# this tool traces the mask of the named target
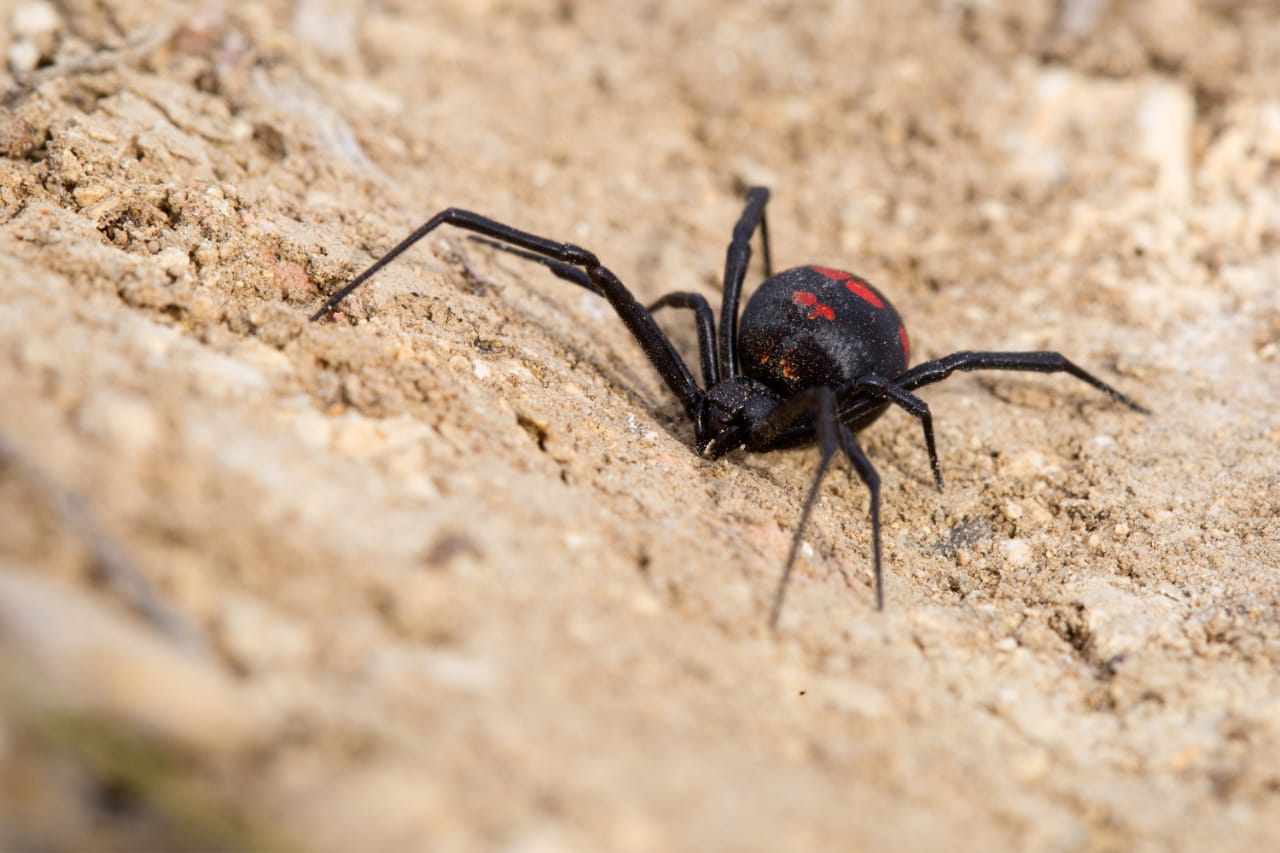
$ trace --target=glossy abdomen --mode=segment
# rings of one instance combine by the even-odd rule
[[[809,266],[786,270],[767,279],[754,293],[743,312],[739,329],[739,355],[743,373],[766,385],[785,398],[805,388],[820,385],[838,389],[869,373],[891,380],[907,369],[910,345],[899,314],[882,294],[862,278],[838,270]],[[862,418],[859,427],[874,418]]]

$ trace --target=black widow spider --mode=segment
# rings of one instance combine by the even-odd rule
[[[1148,410],[1056,352],[958,352],[908,369],[909,339],[897,311],[877,289],[859,276],[829,268],[805,265],[773,275],[765,213],[769,190],[751,188],[727,250],[718,343],[712,309],[701,294],[675,291],[644,308],[614,274],[586,249],[528,233],[466,210],[449,208],[437,213],[324,303],[310,319],[316,322],[392,260],[436,228],[447,223],[497,241],[498,247],[547,266],[558,276],[608,299],[693,423],[697,453],[712,460],[739,448],[762,453],[817,441],[821,454],[772,604],[769,625],[776,628],[801,537],[835,452],[843,451],[869,490],[876,606],[883,609],[879,476],[853,435],[871,424],[892,402],[920,421],[932,471],[939,490],[943,483],[928,405],[913,390],[943,380],[955,371],[1006,370],[1070,374],[1139,413]],[[694,312],[704,386],[700,386],[651,313],[662,307],[688,308]],[[740,297],[751,254],[751,238],[759,228],[766,276],[738,318]]]

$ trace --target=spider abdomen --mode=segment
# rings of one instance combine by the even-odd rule
[[[738,347],[743,372],[766,385],[784,398],[808,387],[823,386],[839,389],[861,376],[874,374],[891,380],[906,371],[910,345],[900,317],[888,299],[864,279],[847,272],[808,265],[783,271],[764,281],[750,299],[741,316]]]

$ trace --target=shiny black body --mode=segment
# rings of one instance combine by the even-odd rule
[[[849,386],[860,377],[872,375],[894,380],[906,370],[909,350],[903,321],[886,297],[864,280],[846,272],[810,266],[790,269],[767,278],[755,291],[741,315],[738,345],[743,374],[766,385],[780,400],[816,385],[839,389]],[[814,417],[803,418],[772,442],[748,448],[758,452],[810,442],[814,436]],[[865,428],[888,407],[887,399],[871,407],[854,407],[856,418],[843,411],[839,420],[855,432]]]
[[[768,189],[752,188],[727,251],[719,328],[706,298],[690,291],[668,294],[646,309],[594,254],[576,245],[549,240],[464,210],[449,208],[435,215],[329,299],[310,319],[319,320],[376,272],[435,228],[447,224],[483,235],[506,250],[547,266],[558,276],[606,298],[684,408],[693,425],[698,454],[714,460],[739,447],[756,453],[817,441],[821,454],[771,609],[770,626],[776,626],[801,535],[835,453],[843,451],[869,489],[876,602],[883,607],[878,475],[853,435],[871,423],[892,403],[919,419],[937,486],[943,485],[928,405],[912,391],[962,370],[1006,370],[1068,373],[1136,411],[1146,411],[1137,403],[1055,352],[960,352],[908,369],[909,341],[901,318],[887,299],[864,279],[843,271],[817,266],[800,267],[773,274],[765,213]],[[696,323],[703,383],[701,387],[651,314],[664,306],[693,310]],[[738,318],[742,289],[752,252],[751,238],[760,231],[766,277]]]

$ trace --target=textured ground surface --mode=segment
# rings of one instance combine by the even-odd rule
[[[1280,517],[1280,19],[1269,1],[1026,2],[630,3],[306,0],[241,4],[66,0],[54,7],[0,0],[6,105],[0,124],[0,846],[14,850],[247,847],[304,850],[854,849],[857,845],[1039,850],[1274,849],[1280,845]],[[815,262],[858,270],[890,294],[910,325],[917,361],[965,348],[1059,348],[1153,408],[1144,418],[1063,377],[963,376],[928,390],[949,489],[937,494],[912,419],[892,411],[862,437],[884,480],[888,609],[873,611],[865,489],[838,470],[823,494],[777,635],[764,622],[815,457],[811,450],[700,461],[679,408],[604,302],[518,260],[441,231],[359,293],[336,322],[305,322],[320,300],[438,208],[457,204],[594,249],[646,301],[674,288],[716,295],[727,237],[749,183],[773,187],[770,223],[778,266]],[[668,325],[690,353],[692,324],[675,316]]]

